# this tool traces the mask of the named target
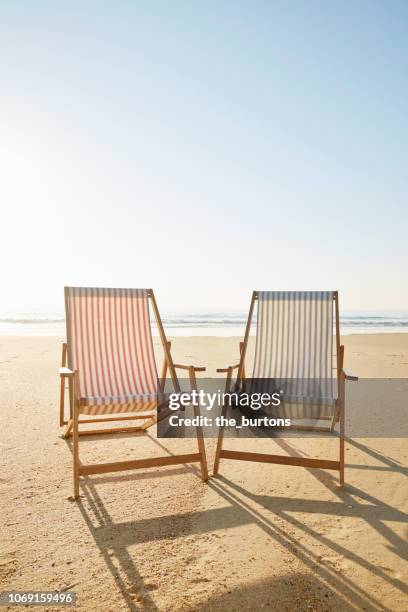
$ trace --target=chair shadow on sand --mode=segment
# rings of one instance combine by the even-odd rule
[[[402,593],[408,594],[408,588],[402,581],[387,574],[385,569],[373,564],[296,519],[293,515],[296,511],[360,518],[387,540],[391,551],[402,559],[406,558],[406,543],[386,525],[385,521],[406,522],[406,514],[350,484],[343,489],[338,488],[336,479],[324,470],[307,470],[339,498],[337,502],[253,494],[222,475],[210,479],[207,485],[229,504],[225,507],[168,515],[121,523],[114,523],[97,490],[97,485],[115,480],[140,480],[166,477],[186,471],[184,466],[159,471],[119,476],[84,477],[81,481],[81,491],[89,508],[80,500],[78,508],[122,596],[124,605],[130,610],[159,610],[152,595],[157,585],[144,582],[134,559],[128,550],[130,546],[172,537],[179,538],[220,529],[226,529],[254,523],[277,543],[290,550],[312,573],[298,574],[250,583],[226,593],[210,595],[205,601],[194,605],[195,610],[251,609],[251,604],[270,601],[273,609],[273,593],[283,594],[294,607],[293,581],[306,580],[312,591],[319,589],[332,590],[331,599],[327,599],[327,607],[334,603],[343,610],[389,610],[376,598],[347,577],[321,562],[320,558],[273,520],[269,520],[256,507],[277,514],[292,527],[298,529],[333,551],[375,575]],[[347,443],[376,458],[383,464],[379,469],[393,471],[406,475],[406,470],[392,459],[383,456],[361,443],[347,438]],[[296,454],[297,450],[281,438],[278,442],[283,450]],[[346,469],[378,469],[374,466],[348,465]],[[159,441],[148,434],[152,441],[171,454]],[[192,466],[186,466],[192,472],[199,474],[199,470]],[[135,601],[136,589],[143,597]],[[129,585],[135,585],[133,592]]]

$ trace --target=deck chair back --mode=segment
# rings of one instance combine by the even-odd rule
[[[287,405],[288,416],[306,418],[315,416],[322,406],[333,404],[335,397],[333,373],[333,327],[334,293],[330,291],[258,291],[257,296],[258,309],[256,327],[256,344],[252,378],[259,386],[262,379],[274,382],[279,388],[284,390],[287,399],[291,399],[295,402],[301,400],[304,406],[300,409]]]
[[[68,355],[68,366],[78,372],[79,397],[85,399],[88,405],[115,405],[127,398],[141,401],[155,400],[158,392],[158,377],[152,338],[147,289],[120,289],[98,288],[66,287]]]

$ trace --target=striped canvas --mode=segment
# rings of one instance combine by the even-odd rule
[[[110,289],[69,287],[68,292],[67,335],[69,340],[71,368],[78,371],[78,378],[81,412],[92,414],[146,410],[156,407],[158,395],[158,379],[152,340],[147,289]]]
[[[253,379],[273,379],[277,387],[286,386],[284,389],[287,399],[292,398],[295,402],[301,400],[307,406],[334,403],[332,370],[333,348],[333,292],[278,292],[259,291],[258,296],[258,305],[255,356],[253,374]],[[315,412],[304,408],[302,414],[312,416]]]

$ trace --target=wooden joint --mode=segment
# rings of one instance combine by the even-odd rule
[[[232,372],[233,369],[239,368],[239,364],[236,364],[232,366],[228,366],[227,368],[217,368],[216,371],[218,373],[225,373]]]
[[[175,364],[174,363],[174,368],[189,371],[193,370],[195,372],[202,372],[206,371],[206,367],[198,367],[193,365]]]

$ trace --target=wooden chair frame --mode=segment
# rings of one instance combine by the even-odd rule
[[[77,372],[72,369],[71,336],[69,321],[69,296],[67,286],[65,292],[65,303],[67,327],[67,342],[63,343],[61,365],[59,372],[60,376],[60,426],[67,425],[62,437],[66,438],[73,436],[73,466],[74,498],[79,499],[79,476],[154,467],[200,462],[202,481],[208,480],[208,474],[205,449],[202,428],[197,425],[196,430],[198,452],[176,455],[170,455],[152,458],[99,464],[82,464],[79,459],[79,436],[88,435],[133,432],[137,431],[142,432],[157,422],[156,411],[136,412],[132,415],[104,417],[80,420],[81,408],[79,400]],[[171,355],[171,343],[167,341],[154,294],[152,289],[147,289],[147,295],[153,309],[164,353],[164,360],[161,378],[159,382],[160,391],[164,391],[166,375],[168,369],[176,393],[180,393],[180,384],[177,376],[176,369],[188,371],[191,389],[197,389],[196,372],[203,372],[207,368],[190,365],[174,364]],[[123,426],[96,430],[79,430],[80,424],[125,421],[132,420],[142,418],[145,422],[139,427],[127,427]],[[69,394],[69,419],[65,420],[65,392],[67,379]],[[194,416],[200,416],[199,406],[194,405]]]
[[[322,420],[330,420],[330,425],[326,427],[292,425],[290,429],[297,429],[305,431],[333,432],[336,422],[340,422],[339,443],[339,461],[320,459],[286,456],[262,453],[258,453],[228,450],[223,448],[224,426],[220,426],[217,444],[213,471],[214,475],[218,475],[221,458],[260,462],[335,470],[339,471],[340,486],[344,486],[345,446],[344,442],[345,432],[345,380],[357,381],[358,377],[345,372],[343,367],[344,359],[344,345],[340,344],[339,302],[338,291],[334,291],[333,296],[335,315],[336,369],[338,385],[338,392],[332,416],[321,417]],[[243,342],[240,342],[240,358],[239,363],[223,368],[216,369],[220,373],[226,373],[226,380],[225,393],[229,392],[231,387],[233,372],[237,368],[237,384],[245,380],[245,359],[255,304],[258,299],[258,292],[253,291]],[[227,411],[227,404],[222,407],[222,414],[225,418]]]

